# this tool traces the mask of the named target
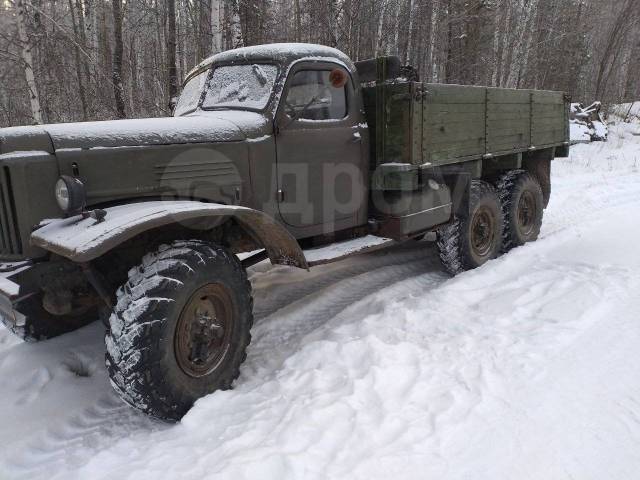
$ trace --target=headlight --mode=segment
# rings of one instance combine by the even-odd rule
[[[79,179],[64,175],[57,180],[55,187],[55,194],[56,200],[60,208],[66,213],[72,214],[79,213],[86,207],[86,195],[84,185]]]

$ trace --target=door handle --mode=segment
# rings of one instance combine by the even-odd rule
[[[352,138],[351,141],[355,143],[356,142],[360,142],[362,139],[360,133],[361,132],[355,132],[352,134]]]
[[[277,192],[276,197],[278,202],[280,203],[284,202],[284,192],[282,189],[278,189]]]

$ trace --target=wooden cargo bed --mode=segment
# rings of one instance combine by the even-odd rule
[[[568,101],[562,92],[523,90],[440,84],[426,84],[419,82],[387,82],[363,88],[364,96],[372,143],[372,169],[383,163],[397,162],[418,165],[429,164],[437,166],[479,159],[484,159],[553,147],[566,147],[568,143]]]

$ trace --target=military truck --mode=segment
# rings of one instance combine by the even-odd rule
[[[199,64],[186,78],[173,117],[19,127],[0,129],[0,308],[3,324],[27,341],[44,340],[102,318],[106,324],[106,364],[113,387],[127,403],[155,417],[179,420],[198,398],[215,390],[230,388],[246,355],[252,323],[252,293],[245,269],[261,261],[305,269],[352,254],[435,235],[444,268],[454,274],[479,266],[509,250],[537,238],[550,194],[550,160],[568,155],[568,101],[562,93],[424,83],[395,57],[384,57],[355,63],[337,49],[307,44],[276,44],[237,49],[217,54]],[[341,255],[323,255],[323,245],[338,243]]]

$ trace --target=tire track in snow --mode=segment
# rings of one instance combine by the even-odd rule
[[[345,279],[370,272],[388,266],[408,264],[410,262],[424,262],[434,270],[442,270],[438,263],[433,261],[437,256],[437,252],[431,242],[409,242],[383,251],[362,254],[334,263],[315,267],[309,272],[304,272],[297,269],[286,267],[274,267],[269,270],[254,274],[250,276],[254,289],[254,316],[257,322],[294,302]]]
[[[260,378],[269,373],[275,373],[284,360],[292,354],[305,336],[332,320],[351,305],[358,304],[358,309],[350,309],[350,321],[355,321],[382,310],[386,300],[376,300],[376,293],[383,290],[386,298],[424,294],[450,277],[442,271],[435,248],[427,243],[413,245],[406,251],[401,250],[388,254],[378,262],[366,263],[367,259],[346,271],[332,272],[310,285],[303,286],[304,295],[297,295],[297,290],[286,292],[270,306],[273,313],[263,316],[253,329],[253,340],[248,353],[248,358],[244,368]],[[291,302],[292,297],[299,298]],[[279,304],[281,308],[272,308]]]
[[[49,479],[54,471],[72,470],[84,464],[92,456],[112,443],[127,437],[131,432],[138,431],[150,432],[171,428],[166,424],[152,419],[132,409],[121,401],[114,392],[107,391],[96,400],[95,404],[74,415],[64,423],[48,429],[44,435],[34,438],[24,446],[7,461],[13,479]]]

